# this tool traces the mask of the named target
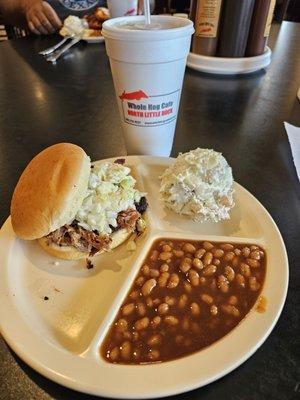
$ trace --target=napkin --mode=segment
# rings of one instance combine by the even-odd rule
[[[299,181],[300,181],[300,128],[292,125],[286,122],[284,122],[285,127],[288,137],[290,144],[294,162],[296,169]]]

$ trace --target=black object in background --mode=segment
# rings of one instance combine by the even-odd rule
[[[225,0],[223,6],[223,11],[222,15],[219,39],[219,43],[218,56],[225,57],[243,57],[245,53],[253,9],[255,0]]]
[[[276,0],[255,0],[252,18],[250,26],[249,33],[245,55],[246,57],[250,57],[260,55],[264,52],[272,21],[274,10]]]

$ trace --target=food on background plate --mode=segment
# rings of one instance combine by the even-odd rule
[[[125,364],[139,364],[168,361],[189,355],[210,345],[224,336],[240,323],[260,297],[266,273],[266,252],[260,247],[252,244],[216,242],[160,238],[154,242],[145,259],[139,272],[110,329],[105,338],[100,350],[102,357],[109,362]]]
[[[187,215],[196,221],[211,221],[216,222],[230,218],[229,211],[234,206],[233,191],[233,178],[231,168],[222,154],[213,150],[197,148],[197,149],[179,155],[173,164],[165,171],[161,177],[161,181],[160,194],[166,206],[177,213]]]
[[[78,259],[96,255],[114,248],[121,244],[135,231],[142,232],[145,228],[145,222],[141,216],[147,208],[147,202],[144,194],[138,191],[135,187],[136,180],[130,175],[130,168],[124,165],[122,160],[91,165],[90,159],[81,147],[70,143],[60,143],[47,148],[33,158],[22,174],[14,191],[11,204],[11,219],[13,228],[17,236],[26,240],[33,240],[37,239],[41,246],[49,253],[57,257],[65,259]]]
[[[76,16],[70,15],[64,21],[63,27],[60,30],[59,34],[65,37],[66,36],[72,36],[74,35],[79,36],[83,35],[85,31],[88,27],[88,25],[86,21]]]
[[[103,7],[98,7],[91,15],[87,15],[83,17],[87,22],[90,29],[94,30],[98,30],[98,31],[102,29],[102,23],[106,21],[106,20],[110,18],[109,10],[107,8]]]

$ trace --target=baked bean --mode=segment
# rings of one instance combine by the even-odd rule
[[[191,253],[186,252],[185,255],[185,257],[192,259],[194,258],[194,255]]]
[[[158,285],[161,287],[165,287],[169,278],[170,274],[168,272],[164,272],[159,276],[158,281]]]
[[[264,257],[264,252],[261,250],[259,250],[260,256],[262,260]]]
[[[176,344],[178,345],[182,345],[182,344],[184,340],[184,336],[182,335],[176,335],[175,340]]]
[[[183,247],[183,249],[185,252],[192,253],[192,254],[195,253],[196,249],[195,246],[189,243],[185,243]]]
[[[225,267],[224,272],[226,277],[229,282],[233,281],[235,277],[235,272],[233,268],[228,265],[226,266]]]
[[[255,245],[251,245],[250,248],[251,251],[258,250],[259,248],[259,247]]]
[[[219,266],[221,262],[220,259],[215,259],[217,258],[213,259],[212,263],[217,266]]]
[[[116,326],[119,331],[125,331],[128,327],[128,323],[126,319],[120,318],[122,319],[120,319],[116,322]]]
[[[188,318],[184,318],[183,322],[182,323],[182,328],[185,330],[189,330],[190,326],[190,324]]]
[[[150,269],[148,265],[144,265],[141,269],[142,273],[146,276],[148,276],[150,271]]]
[[[203,273],[204,276],[211,276],[217,271],[217,267],[214,265],[212,264],[204,268],[202,273]]]
[[[145,280],[146,279],[142,276],[140,276],[136,281],[136,285],[138,286],[142,286]]]
[[[155,349],[151,349],[150,351],[149,349],[148,358],[151,360],[156,360],[158,359],[160,355],[159,351]]]
[[[160,345],[162,343],[162,339],[161,335],[157,334],[153,335],[148,339],[147,344],[150,346]]]
[[[170,258],[171,260],[172,254],[171,252],[163,252],[159,254],[159,259],[163,261],[168,261]]]
[[[214,245],[211,243],[207,241],[203,242],[203,245],[202,245],[205,250],[209,250],[213,249]]]
[[[155,287],[157,284],[156,280],[153,278],[148,280],[147,280],[142,287],[141,291],[144,297],[148,296]]]
[[[255,250],[250,253],[250,258],[253,259],[258,260],[258,262],[261,258],[261,255],[259,250]]]
[[[185,253],[181,250],[173,250],[173,254],[177,257],[179,258],[183,256],[184,254]]]
[[[190,338],[186,338],[184,342],[184,345],[187,347],[191,345],[192,341]]]
[[[215,316],[218,314],[218,307],[215,305],[211,305],[210,309],[210,313]]]
[[[193,261],[189,258],[185,258],[181,261],[180,266],[180,270],[184,273],[185,273],[191,269],[191,263]]]
[[[211,252],[207,252],[205,255],[203,261],[205,266],[206,265],[210,265],[212,261],[213,258],[213,254]]]
[[[229,284],[227,279],[224,275],[220,275],[218,278],[218,287],[223,293],[227,293],[229,289]]]
[[[256,291],[260,288],[260,284],[257,281],[256,277],[250,277],[249,280],[249,286],[252,291]]]
[[[178,274],[174,273],[172,274],[171,275],[167,284],[167,288],[172,289],[177,287],[179,283],[179,278]]]
[[[238,273],[236,276],[236,280],[239,286],[244,287],[245,287],[245,280],[244,276]]]
[[[191,284],[185,281],[183,285],[184,285],[184,288],[186,292],[190,293],[192,291],[192,287]]]
[[[192,332],[196,333],[200,333],[201,330],[199,325],[197,323],[193,322],[191,324],[191,328]]]
[[[229,252],[225,254],[224,259],[226,261],[230,261],[234,258],[235,254],[234,252]]]
[[[260,263],[256,260],[255,259],[247,258],[247,264],[251,265],[250,266],[250,267],[255,268],[256,268],[260,267]]]
[[[249,257],[250,253],[250,248],[249,247],[245,247],[242,249],[242,253],[244,257]]]
[[[185,307],[187,303],[188,298],[186,294],[182,294],[179,299],[178,304],[179,308],[181,308],[181,309]]]
[[[239,264],[239,259],[236,255],[232,260],[231,262],[233,267],[237,267]]]
[[[203,269],[203,265],[202,261],[198,258],[194,258],[192,262],[194,268],[199,269],[199,270]]]
[[[202,294],[201,297],[202,301],[203,301],[207,304],[211,304],[213,303],[213,299],[210,295],[206,294]]]
[[[134,311],[135,307],[134,303],[129,303],[125,305],[122,308],[122,314],[126,316],[131,314]]]
[[[160,268],[160,272],[168,272],[169,270],[169,265],[165,263],[161,265]]]
[[[146,303],[147,307],[151,308],[152,306],[153,308],[153,301],[151,297],[149,296],[147,296],[146,299]]]
[[[216,279],[213,278],[211,281],[210,286],[211,289],[215,290],[217,287],[216,283]]]
[[[174,297],[166,296],[165,298],[165,302],[170,306],[171,306],[175,305],[176,301]]]
[[[148,327],[149,323],[150,322],[148,317],[145,317],[136,321],[134,326],[137,331],[145,329]]]
[[[139,338],[140,336],[138,332],[134,331],[132,333],[132,337],[133,341],[135,341],[139,340]]]
[[[150,269],[150,277],[155,278],[157,278],[159,275],[159,271],[156,269]]]
[[[220,247],[221,249],[226,251],[230,251],[234,249],[234,246],[232,244],[226,243],[225,244],[221,244]]]
[[[233,295],[229,297],[228,303],[231,305],[236,305],[238,302],[238,300],[236,296]]]
[[[167,244],[162,247],[164,253],[165,252],[171,252],[172,251],[172,247],[169,245]]]
[[[159,305],[158,309],[158,313],[162,315],[168,313],[169,309],[169,305],[167,303],[163,303]]]
[[[206,278],[204,277],[200,277],[199,282],[201,285],[205,285],[206,283]]]
[[[238,317],[240,314],[239,310],[234,306],[232,305],[222,305],[221,307],[224,312],[228,314],[235,316],[233,317]]]
[[[136,299],[140,296],[139,295],[138,291],[134,291],[130,293],[129,297],[132,299]]]
[[[195,302],[193,302],[190,304],[190,308],[192,315],[199,315],[200,313],[200,309],[199,305]]]
[[[121,357],[126,360],[130,358],[131,352],[131,343],[129,341],[125,341],[120,348]]]
[[[169,325],[173,325],[173,326],[178,324],[179,322],[178,318],[174,317],[176,316],[169,315],[164,318],[164,322],[168,324]]]
[[[153,326],[154,328],[158,326],[161,322],[161,317],[159,316],[155,316],[151,321],[152,328]]]
[[[190,283],[194,286],[198,286],[199,284],[199,276],[198,272],[192,269],[191,268],[188,272],[188,276]]]
[[[220,258],[224,255],[224,251],[221,249],[214,249],[211,251],[214,257],[216,258]]]
[[[156,250],[154,250],[151,255],[150,258],[152,261],[156,261],[158,258],[159,252]]]
[[[244,276],[249,277],[251,275],[251,271],[249,265],[245,263],[241,263],[240,268],[241,274]]]
[[[200,249],[196,251],[194,256],[196,257],[194,258],[197,258],[201,259],[204,255],[206,252],[206,250],[204,249]]]
[[[136,306],[137,312],[139,316],[144,316],[146,313],[146,308],[144,304],[142,303],[137,303]]]
[[[242,253],[243,252],[239,249],[237,247],[234,251],[234,253],[238,256],[240,256]]]
[[[153,300],[153,304],[155,305],[159,305],[161,302],[162,301],[158,298],[157,298]]]
[[[132,354],[135,360],[138,361],[136,360],[140,359],[141,355],[141,351],[138,349],[134,349],[133,353]]]
[[[114,347],[109,353],[109,357],[112,361],[116,361],[118,359],[119,355],[119,349],[118,347]]]

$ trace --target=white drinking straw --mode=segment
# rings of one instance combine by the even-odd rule
[[[151,24],[151,20],[150,5],[150,0],[144,0],[144,13],[146,20],[146,24],[149,25]]]

